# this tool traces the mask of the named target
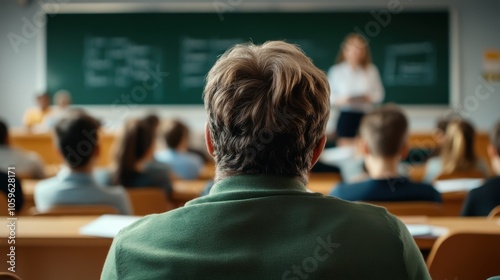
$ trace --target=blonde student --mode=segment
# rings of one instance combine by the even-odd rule
[[[485,178],[489,174],[487,165],[475,154],[475,130],[471,123],[460,118],[454,118],[448,122],[442,144],[440,148],[439,156],[430,158],[427,162],[423,182],[430,183],[434,182],[440,175],[452,174],[456,172],[476,170],[483,174]]]

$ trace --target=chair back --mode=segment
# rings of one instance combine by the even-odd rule
[[[488,216],[488,218],[492,219],[500,217],[500,204],[498,207],[497,205],[494,209],[493,208],[490,212]]]
[[[442,207],[440,203],[423,201],[407,201],[389,202],[367,201],[367,203],[383,207],[387,209],[391,214],[398,216],[442,216]]]
[[[493,276],[500,275],[500,267],[499,263],[500,257],[500,234],[482,233],[453,233],[439,238],[434,245],[427,259],[427,267],[433,280],[455,279],[482,280]]]
[[[142,216],[157,213],[162,213],[172,209],[172,205],[167,200],[165,192],[162,188],[158,187],[142,187],[138,188],[132,188],[126,189],[133,209],[134,215]]]
[[[107,205],[58,205],[60,206],[55,206],[51,208],[46,211],[42,212],[37,211],[35,207],[31,207],[31,213],[35,216],[77,216],[94,215],[115,214],[119,214],[118,210],[114,207]]]

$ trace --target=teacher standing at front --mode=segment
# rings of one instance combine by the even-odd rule
[[[376,66],[371,63],[371,56],[368,44],[364,38],[360,35],[355,33],[350,33],[345,39],[338,54],[336,64],[331,67],[328,72],[328,79],[330,84],[331,94],[331,103],[333,107],[340,110],[340,114],[338,118],[336,130],[337,146],[350,146],[354,145],[354,141],[362,118],[364,114],[373,108],[374,104],[381,103],[384,97],[384,91],[379,72]]]

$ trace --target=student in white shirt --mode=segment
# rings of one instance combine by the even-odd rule
[[[366,41],[360,34],[352,33],[345,38],[337,58],[337,63],[330,68],[328,72],[328,78],[330,85],[331,92],[330,99],[332,106],[340,110],[340,114],[338,118],[336,132],[338,146],[344,146],[353,145],[353,140],[357,133],[361,119],[365,113],[371,109],[374,104],[381,103],[384,98],[384,90],[378,69],[371,62],[370,50]]]

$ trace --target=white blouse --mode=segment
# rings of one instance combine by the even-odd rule
[[[367,95],[369,96],[374,104],[382,102],[385,95],[379,72],[375,65],[371,64],[364,68],[353,69],[348,63],[342,62],[331,67],[327,74],[330,85],[331,94],[330,98],[332,106],[338,97],[353,97]],[[361,104],[358,106],[341,107],[342,110],[358,110],[365,111],[370,109],[373,104]]]

